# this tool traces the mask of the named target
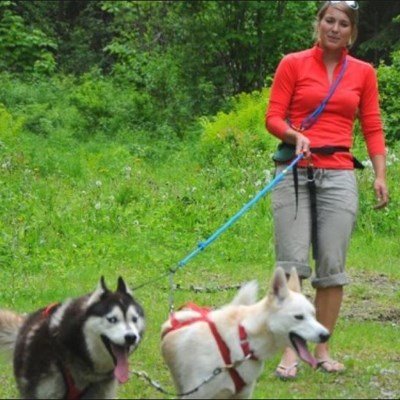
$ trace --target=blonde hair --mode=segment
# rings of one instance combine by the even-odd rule
[[[349,48],[354,44],[358,36],[358,11],[348,6],[344,1],[333,4],[330,3],[330,1],[326,1],[322,6],[318,12],[314,24],[314,38],[317,43],[319,39],[318,34],[318,27],[321,21],[324,17],[329,6],[334,7],[339,10],[346,14],[349,19],[351,25],[352,31],[351,37],[348,44]]]

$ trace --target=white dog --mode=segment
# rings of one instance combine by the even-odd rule
[[[162,340],[161,349],[163,357],[170,371],[178,395],[187,398],[205,398],[209,399],[236,398],[250,398],[257,379],[263,370],[264,362],[289,345],[296,350],[300,358],[315,368],[317,364],[316,360],[307,349],[306,341],[321,343],[328,340],[330,333],[326,328],[316,321],[314,307],[300,291],[300,282],[294,267],[288,282],[283,269],[277,268],[273,277],[270,293],[262,300],[257,302],[258,285],[254,280],[243,286],[230,304],[215,310],[206,309],[190,304],[172,314],[162,327]]]

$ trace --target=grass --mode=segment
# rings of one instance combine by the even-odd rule
[[[0,151],[0,306],[26,313],[47,304],[94,290],[101,275],[105,276],[110,287],[115,286],[118,275],[122,275],[132,287],[160,278],[134,292],[147,313],[148,327],[144,341],[131,359],[131,369],[145,371],[172,393],[172,383],[159,352],[159,335],[161,323],[168,317],[171,295],[168,279],[161,276],[196,248],[198,242],[207,238],[256,194],[265,181],[265,170],[272,170],[268,155],[259,153],[248,159],[220,157],[207,164],[198,157],[192,143],[184,144],[166,159],[168,145],[152,150],[152,160],[138,154],[139,143],[132,152],[132,143],[105,142],[99,139],[84,143],[54,135],[46,138],[23,134],[2,138]],[[388,173],[392,188],[392,203],[388,211],[378,213],[370,211],[373,201],[370,197],[370,170],[360,174],[360,216],[348,257],[348,269],[352,282],[346,289],[342,313],[331,345],[335,356],[347,365],[346,373],[336,376],[313,371],[302,365],[297,381],[284,383],[276,380],[272,373],[280,355],[267,363],[253,398],[398,398],[400,394],[400,311],[399,279],[400,271],[398,191],[395,180],[399,172],[399,164],[393,164]],[[249,279],[257,279],[266,293],[274,262],[270,204],[267,196],[208,248],[175,274],[174,282],[179,288],[172,293],[174,306],[190,301],[211,306],[222,305],[234,296],[234,287]],[[174,398],[160,393],[134,375],[119,391],[119,398]],[[11,366],[3,360],[0,375],[0,398],[17,398]],[[307,284],[304,289],[309,296],[314,294]]]

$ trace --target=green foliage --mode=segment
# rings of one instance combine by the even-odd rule
[[[400,124],[400,101],[397,94],[400,92],[400,51],[396,51],[392,55],[393,64],[389,66],[382,63],[378,69],[378,73],[380,92],[380,100],[385,128],[386,137],[390,144],[400,140],[400,134],[398,128]]]
[[[22,119],[17,119],[13,117],[3,104],[0,103],[0,127],[1,137],[13,141],[19,134],[21,130],[23,123]]]
[[[366,155],[362,159],[366,169],[357,172],[360,189],[359,198],[359,209],[358,228],[367,238],[375,239],[377,235],[381,234],[390,235],[395,235],[400,225],[400,208],[398,178],[400,172],[399,143],[388,147],[387,162],[387,184],[390,196],[390,200],[389,204],[385,209],[376,211],[373,208],[376,202],[373,186],[374,182],[374,172],[371,163]]]
[[[251,279],[260,281],[260,296],[266,293],[274,262],[272,217],[269,198],[263,199],[215,242],[174,275],[174,281],[182,290],[170,291],[168,278],[159,279],[195,248],[198,242],[207,238],[253,197],[263,183],[270,180],[266,172],[273,173],[269,157],[261,152],[236,152],[246,156],[241,164],[236,163],[230,153],[218,153],[212,163],[202,164],[195,141],[183,141],[181,150],[165,154],[159,141],[149,141],[158,157],[145,158],[131,152],[135,137],[123,143],[94,136],[85,141],[54,132],[44,136],[22,130],[14,113],[3,107],[0,112],[0,125],[8,134],[0,138],[0,304],[26,313],[51,303],[94,290],[101,275],[113,286],[117,276],[123,275],[131,287],[153,280],[157,280],[135,291],[135,296],[143,303],[148,318],[147,331],[143,342],[131,359],[131,370],[143,370],[173,393],[172,383],[159,351],[159,333],[161,324],[168,316],[170,299],[176,307],[188,301],[211,306],[222,305],[233,297],[234,291],[219,289],[225,286],[233,287]],[[354,283],[348,287],[338,328],[330,342],[335,356],[346,364],[348,371],[339,377],[301,367],[297,381],[283,384],[272,375],[279,355],[267,363],[264,372],[257,383],[254,398],[374,398],[391,393],[393,398],[399,398],[397,359],[398,348],[398,287],[400,254],[398,245],[399,221],[387,220],[387,214],[364,208],[351,246],[348,271]],[[133,376],[120,390],[119,398],[166,398],[145,382]],[[0,381],[0,398],[18,398],[11,367],[1,364]],[[244,120],[251,121],[250,114],[256,114],[255,95],[239,97],[236,107]],[[388,173],[393,199],[400,197],[397,181],[399,162],[394,159]],[[372,192],[370,180],[361,178],[360,193]],[[246,132],[236,137],[250,147]],[[360,332],[370,345],[366,346],[359,340]],[[309,296],[313,294],[305,282],[304,289]],[[192,286],[206,289],[197,292],[190,290]],[[258,98],[262,104],[267,92]],[[366,223],[365,216],[375,224]],[[398,147],[393,154],[400,155]]]
[[[227,112],[219,112],[213,117],[204,117],[200,118],[199,123],[202,131],[200,141],[200,149],[207,163],[212,163],[216,156],[228,157],[233,161],[244,165],[249,162],[249,158],[254,152],[271,153],[276,145],[276,140],[267,133],[265,127],[265,112],[270,90],[266,89],[249,94],[244,93],[234,97],[231,101],[231,111]]]
[[[0,21],[0,66],[1,70],[10,72],[46,74],[54,72],[56,65],[55,58],[53,53],[57,48],[56,43],[46,35],[38,28],[28,26],[22,17],[14,13],[9,10],[5,10]]]
[[[95,135],[100,134],[110,138],[122,135],[128,135],[144,129],[150,132],[156,128],[156,119],[152,122],[153,112],[153,108],[146,93],[141,93],[130,87],[119,84],[111,79],[104,79],[100,76],[96,77],[90,74],[85,74],[77,83],[73,91],[69,93],[68,100],[71,106],[75,107],[83,120],[82,124],[76,127],[75,135],[84,138]]]
[[[104,48],[115,58],[113,73],[123,77],[149,93],[155,106],[174,130],[184,131],[190,116],[209,115],[222,108],[225,100],[236,94],[263,88],[266,75],[271,75],[282,54],[290,50],[303,48],[311,43],[311,30],[310,17],[315,10],[315,3],[300,4],[296,2],[239,2],[235,1],[215,2],[104,2],[101,7],[113,16],[112,27],[116,32],[110,44]]]
[[[72,136],[85,140],[96,135],[116,139],[120,137],[127,138],[142,138],[146,143],[151,139],[160,139],[170,135],[166,135],[163,120],[163,115],[158,114],[154,109],[148,95],[122,83],[110,78],[106,79],[94,72],[84,75],[79,79],[63,76],[59,76],[48,79],[36,79],[29,81],[2,74],[0,78],[0,101],[16,116],[24,120],[24,129],[32,133],[45,136],[53,134]]]
[[[379,0],[360,1],[359,37],[354,48],[356,55],[371,62],[376,66],[381,62],[389,63],[391,58],[391,53],[400,47],[400,25],[399,21],[400,7],[400,3],[396,0],[386,0],[384,3]]]

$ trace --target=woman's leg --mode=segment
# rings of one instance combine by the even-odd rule
[[[310,228],[310,209],[309,204],[306,171],[299,169],[298,172],[299,183],[298,192],[298,201],[296,206],[295,192],[293,179],[293,175],[289,174],[284,180],[280,182],[277,188],[273,190],[272,197],[272,202],[274,214],[276,267],[279,266],[283,268],[288,276],[293,266],[296,268],[301,279],[305,279],[310,277],[312,272],[309,264]],[[280,362],[275,372],[278,377],[282,379],[292,379],[297,375],[298,369],[298,363],[297,354],[290,348],[286,348]]]
[[[333,333],[338,319],[343,297],[343,286],[348,283],[345,268],[347,252],[356,218],[358,202],[358,198],[354,171],[323,171],[319,173],[320,178],[319,185],[320,191],[317,198],[318,228],[318,247],[319,253],[316,262],[316,273],[311,285],[316,289],[315,302],[317,320]],[[344,369],[343,364],[332,360],[330,356],[329,342],[316,344],[315,355],[320,362],[320,367],[328,372],[338,372]]]
[[[338,318],[343,296],[343,286],[335,286],[337,287],[319,288],[316,291],[315,303],[317,320],[333,333]],[[329,342],[324,342],[326,343],[317,344],[315,350],[315,355],[321,366],[323,368],[328,372],[339,372],[344,370],[344,365],[331,359],[329,349]]]

